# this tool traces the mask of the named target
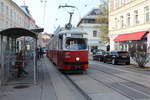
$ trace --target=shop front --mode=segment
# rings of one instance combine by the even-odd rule
[[[135,51],[132,49],[136,49],[134,50],[138,49],[145,50],[146,52],[148,45],[147,46],[148,37],[147,39],[148,35],[146,35],[150,32],[146,31],[141,31],[143,32],[138,32],[125,34],[121,34],[117,36],[114,40],[115,45],[114,49],[116,50],[131,51]]]

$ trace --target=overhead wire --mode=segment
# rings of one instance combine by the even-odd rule
[[[66,3],[67,4],[73,4],[71,2],[73,1],[67,0],[55,0],[57,4],[57,5],[61,5]],[[93,0],[88,0],[88,3],[87,0],[85,1],[87,2],[83,3],[83,7],[91,6],[91,4],[95,4],[93,2]],[[72,10],[73,12],[77,12],[79,16],[79,20],[81,20],[81,12],[80,11],[81,7],[80,9],[77,7],[76,7],[76,11],[75,9]],[[71,11],[69,11],[70,10],[72,9],[70,8],[65,8],[65,7],[61,10],[67,11],[67,13]],[[78,5],[76,3],[75,6],[76,6]],[[57,19],[58,21],[58,18]]]

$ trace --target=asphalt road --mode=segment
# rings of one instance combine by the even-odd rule
[[[141,72],[133,70],[125,69],[122,67],[120,66],[122,66],[126,67],[123,65],[118,65],[106,64],[99,62],[94,61],[90,61],[90,67],[88,71],[88,76],[93,79],[109,88],[126,97],[130,99],[131,100],[150,100],[150,79],[149,75],[144,74],[143,75],[144,71]]]

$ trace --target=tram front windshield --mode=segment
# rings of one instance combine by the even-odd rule
[[[81,38],[83,39],[79,38],[67,38],[65,48],[69,50],[83,50],[87,49],[86,39]]]

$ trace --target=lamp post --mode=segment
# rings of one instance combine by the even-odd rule
[[[45,23],[45,21],[46,10],[46,6],[47,0],[41,0],[41,3],[44,3],[44,7],[43,20],[43,27]]]

